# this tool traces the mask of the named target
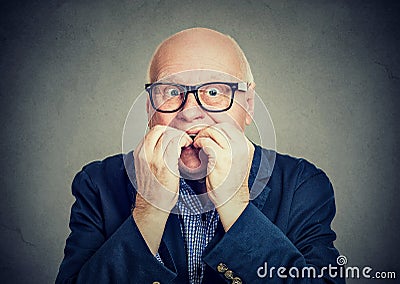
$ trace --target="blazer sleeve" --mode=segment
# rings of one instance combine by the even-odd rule
[[[105,239],[104,224],[100,199],[100,194],[87,172],[83,170],[75,176],[72,185],[72,192],[76,199],[71,210],[70,225],[71,233],[67,239],[64,251],[64,258],[62,262],[55,283],[153,283],[162,279],[164,283],[171,283],[177,274],[165,266],[154,257],[148,248],[136,225],[131,214],[109,238]]]
[[[219,264],[225,264],[225,268],[230,270],[245,283],[345,283],[344,279],[337,277],[331,277],[328,272],[321,267],[338,266],[336,260],[339,255],[332,242],[337,238],[330,226],[335,213],[335,204],[332,186],[325,174],[321,171],[299,184],[292,195],[292,201],[288,213],[287,229],[285,233],[266,217],[266,215],[253,204],[249,204],[235,223],[215,246],[205,253],[204,258],[207,264],[217,271]],[[308,276],[308,269],[316,271],[316,277]],[[277,271],[280,266],[286,269],[280,273],[283,277],[278,276]],[[291,270],[291,277],[288,272],[291,267],[296,267]],[[271,267],[275,267],[270,274]]]

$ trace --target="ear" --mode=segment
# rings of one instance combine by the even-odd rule
[[[148,97],[147,96],[146,103],[146,111],[149,119],[150,109],[150,102]]]
[[[249,84],[248,89],[245,96],[246,98],[247,109],[246,110],[246,117],[245,121],[246,125],[250,125],[253,120],[254,112],[254,105],[255,87],[255,83],[253,82]]]
[[[150,104],[149,98],[147,98],[146,103],[146,109],[148,120],[148,127],[151,128],[151,118],[153,114],[151,111],[152,109],[150,108],[152,108]]]

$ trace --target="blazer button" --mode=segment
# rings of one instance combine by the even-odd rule
[[[160,284],[160,282],[156,281],[154,281],[153,284]]]
[[[242,282],[241,278],[237,277],[234,277],[232,281],[232,284],[242,284]]]
[[[217,267],[217,271],[220,273],[223,273],[227,271],[228,269],[227,265],[223,263],[219,263]]]
[[[233,279],[233,272],[231,270],[227,270],[224,274],[224,276],[228,279]]]

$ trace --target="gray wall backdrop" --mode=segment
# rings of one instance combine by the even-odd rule
[[[124,120],[136,96],[142,91],[147,64],[157,44],[168,36],[182,29],[195,26],[210,27],[233,36],[243,48],[253,68],[258,92],[268,107],[275,125],[278,151],[306,158],[325,170],[334,185],[337,205],[337,215],[333,224],[338,236],[336,245],[349,261],[349,265],[368,265],[377,270],[395,270],[399,279],[399,186],[397,181],[399,166],[399,135],[398,118],[400,79],[400,61],[399,4],[386,1],[208,1],[59,1],[1,1],[0,30],[1,53],[0,60],[1,151],[0,271],[2,283],[54,283],[68,232],[69,213],[73,200],[70,191],[71,180],[84,164],[121,151],[121,138]]]

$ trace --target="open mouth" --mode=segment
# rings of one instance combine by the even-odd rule
[[[190,146],[184,148],[178,161],[178,165],[181,176],[186,179],[194,180],[198,180],[205,177],[207,173],[207,168],[208,160],[207,156],[201,148],[195,148],[192,143]]]
[[[188,179],[193,180],[197,180],[205,177],[207,172],[207,168],[208,160],[206,155],[201,148],[196,148],[192,143],[186,147],[182,147],[182,151],[178,163],[179,169],[182,177]],[[186,132],[190,137],[194,141],[199,131],[190,130]]]

